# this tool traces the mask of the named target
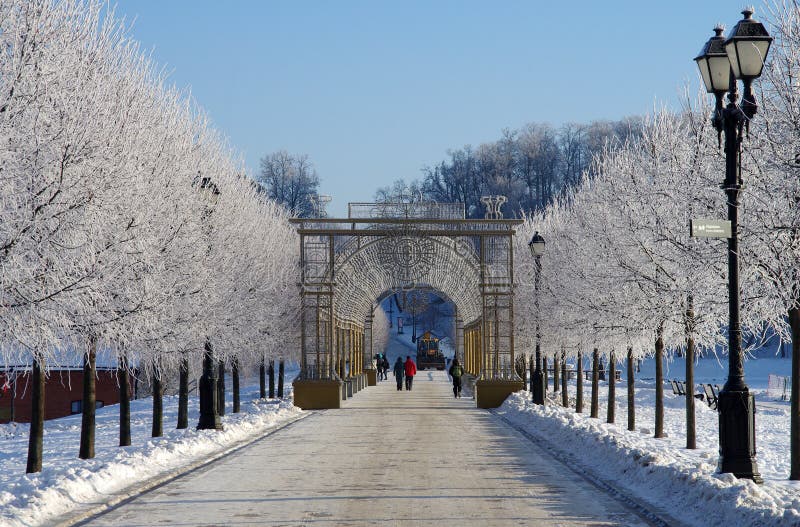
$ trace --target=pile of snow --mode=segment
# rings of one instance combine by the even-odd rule
[[[627,431],[626,395],[624,382],[617,385],[616,424],[606,424],[607,384],[601,382],[599,419],[589,418],[590,384],[584,384],[584,414],[574,413],[575,384],[572,380],[569,389],[572,408],[563,408],[552,400],[544,408],[531,403],[530,393],[518,392],[510,397],[496,412],[545,444],[559,456],[587,469],[591,473],[656,509],[663,508],[674,517],[688,524],[705,527],[739,525],[777,526],[800,525],[800,483],[788,481],[789,406],[757,402],[756,435],[758,468],[766,483],[761,485],[726,474],[715,473],[718,454],[718,414],[699,400],[697,406],[697,450],[685,449],[685,399],[665,390],[665,439],[653,439],[655,386],[652,382],[637,382],[636,405],[636,431]]]
[[[291,400],[258,399],[258,385],[246,387],[242,392],[241,413],[225,415],[222,419],[224,431],[197,431],[198,409],[197,397],[190,397],[189,429],[176,430],[178,397],[170,396],[164,397],[164,437],[151,439],[152,398],[131,401],[131,424],[132,446],[119,448],[118,405],[111,405],[97,410],[96,457],[90,460],[77,459],[82,416],[78,415],[45,422],[43,470],[36,474],[25,475],[29,424],[0,424],[0,525],[12,527],[48,524],[72,510],[107,501],[111,495],[123,492],[127,487],[138,487],[145,482],[172,474],[260,437],[269,431],[301,416],[304,412],[293,406]],[[232,408],[228,398],[227,413]],[[291,392],[291,384],[287,383],[286,388]]]

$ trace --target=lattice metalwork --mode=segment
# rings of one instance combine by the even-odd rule
[[[480,263],[474,251],[468,251],[455,240],[444,238],[434,238],[422,235],[415,237],[406,237],[396,240],[392,236],[372,238],[361,245],[360,249],[350,254],[336,264],[335,283],[336,315],[343,320],[362,321],[369,314],[372,303],[386,290],[409,290],[421,287],[429,287],[440,292],[453,303],[465,319],[474,320],[481,315],[480,292]],[[402,261],[403,250],[390,253],[389,248],[396,243],[399,248],[405,243],[419,243],[424,249],[424,258]]]
[[[481,372],[481,378],[488,380],[514,380],[518,378],[514,368],[513,303],[513,239],[508,236],[486,236],[481,238],[482,284],[482,349],[485,357],[484,366]]]
[[[304,378],[325,380],[338,378],[336,370],[336,359],[334,347],[334,330],[332,306],[332,295],[323,293],[304,294],[302,298],[301,335],[303,350],[301,357],[301,368],[304,374]]]
[[[387,237],[377,241],[378,248],[377,263],[388,273],[401,282],[414,282],[420,277],[426,275],[436,265],[435,256],[435,243],[432,239],[424,237],[400,236],[402,237]]]
[[[420,201],[414,202],[357,203],[350,203],[348,207],[348,217],[353,219],[382,218],[409,219],[413,218],[422,219],[465,219],[465,205],[461,203],[443,203]]]
[[[456,353],[477,369],[482,380],[518,380],[514,369],[513,312],[513,265],[512,240],[518,220],[504,220],[499,212],[499,200],[492,199],[493,217],[481,220],[464,219],[464,204],[408,203],[350,204],[350,217],[346,219],[315,218],[294,220],[301,238],[303,313],[301,379],[339,379],[361,371],[371,356],[371,315],[374,302],[388,291],[432,289],[454,303],[458,314],[456,342]]]

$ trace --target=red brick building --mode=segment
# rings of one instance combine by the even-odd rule
[[[83,369],[59,369],[50,371],[45,384],[45,420],[52,419],[82,412],[83,376]],[[12,375],[7,372],[0,371],[0,424],[11,421],[13,404],[14,422],[31,422],[31,386],[32,376],[31,372],[23,372]],[[97,407],[119,403],[119,391],[115,369],[97,367],[96,392]]]

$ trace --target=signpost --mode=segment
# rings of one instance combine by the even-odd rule
[[[721,238],[731,238],[731,222],[727,220],[690,219],[690,237]]]

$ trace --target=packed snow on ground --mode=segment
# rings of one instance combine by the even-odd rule
[[[545,407],[531,404],[529,392],[517,392],[507,400],[498,412],[550,446],[553,450],[621,489],[656,508],[663,507],[675,517],[689,524],[705,527],[738,525],[779,526],[800,526],[800,482],[789,482],[789,403],[766,400],[766,376],[770,373],[785,375],[790,361],[782,359],[748,360],[746,367],[749,383],[751,374],[757,401],[756,438],[758,467],[765,482],[761,485],[716,472],[718,456],[718,414],[701,401],[696,404],[697,450],[685,449],[685,398],[673,395],[670,388],[665,389],[665,438],[653,439],[655,388],[651,370],[652,361],[644,363],[635,387],[636,431],[627,431],[627,403],[625,379],[616,385],[616,424],[607,424],[607,383],[601,382],[599,419],[590,419],[590,383],[584,383],[584,414],[574,413],[576,381],[571,381],[568,390],[572,408],[560,407],[561,393]],[[723,384],[727,365],[712,358],[700,361],[697,381]],[[684,379],[684,361],[677,359],[669,364],[665,377]],[[548,395],[553,396],[551,379]]]
[[[258,383],[248,386],[241,391],[241,413],[231,415],[232,401],[229,392],[226,414],[222,419],[224,431],[197,431],[198,401],[196,395],[189,399],[189,429],[176,431],[178,395],[164,397],[164,437],[151,439],[152,398],[131,401],[131,425],[132,447],[119,447],[118,404],[98,409],[96,423],[96,458],[89,460],[78,459],[81,415],[45,421],[43,471],[37,474],[25,475],[29,424],[0,424],[0,526],[16,527],[49,524],[55,518],[87,503],[106,501],[110,496],[154,478],[168,474],[258,437],[283,423],[300,416],[302,411],[293,406],[291,400],[259,399]],[[286,389],[290,395],[292,372],[287,371]]]

